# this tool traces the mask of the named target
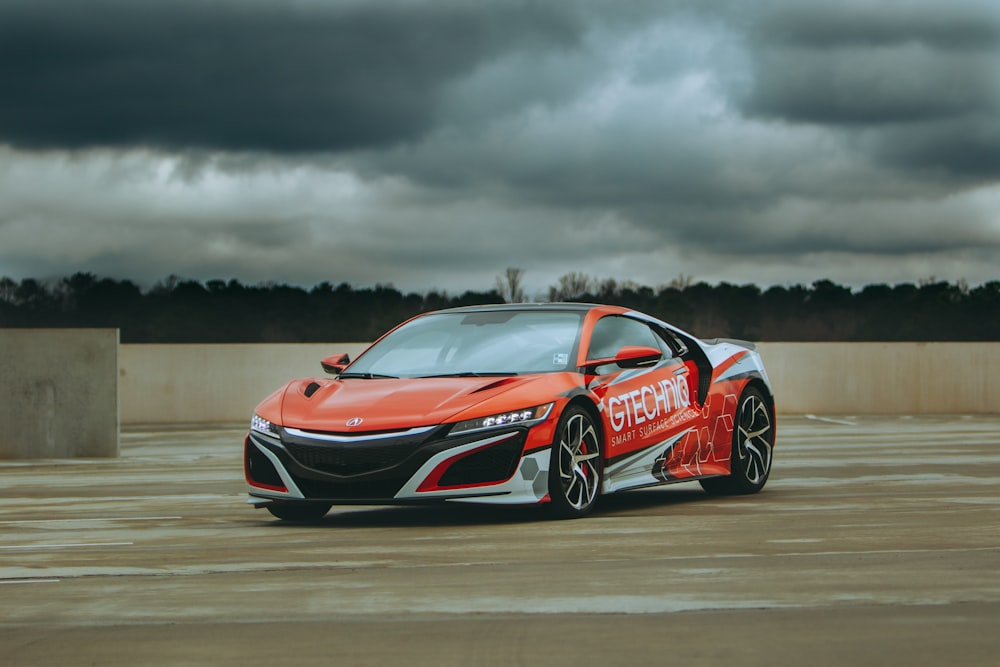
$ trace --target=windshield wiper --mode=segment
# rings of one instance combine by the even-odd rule
[[[469,377],[500,377],[515,376],[519,374],[515,372],[459,372],[455,373],[451,373],[419,376],[421,378],[446,378]]]
[[[346,373],[342,373],[338,375],[338,379],[398,379],[397,376],[379,374],[363,372],[350,372]]]

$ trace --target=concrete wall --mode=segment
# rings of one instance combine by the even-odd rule
[[[788,414],[963,414],[1000,412],[1000,343],[969,344],[953,343],[766,343],[759,346],[776,392],[779,411]],[[300,345],[123,345],[120,352],[122,421],[129,424],[148,423],[247,422],[255,404],[293,377],[323,376],[318,360],[335,352],[347,352],[355,357],[366,345],[341,343]]]
[[[761,343],[759,347],[776,392],[777,404],[781,412],[799,414],[967,414],[1000,412],[1000,343]]]
[[[261,400],[293,378],[324,376],[319,360],[334,353],[346,352],[353,358],[368,345],[363,343],[331,344],[197,344],[185,345],[149,344],[121,346],[121,375],[120,380],[123,423],[134,424],[222,422],[249,422],[253,409]]]
[[[0,329],[0,434],[0,459],[99,457],[116,457],[119,451],[118,360],[118,333],[117,329],[55,330]]]
[[[117,330],[0,330],[0,458],[61,458],[118,456],[118,424],[247,422],[256,403],[293,377],[322,376],[319,360],[328,354],[346,352],[353,357],[365,348],[365,343],[242,345],[119,345]],[[788,414],[967,414],[1000,412],[1000,343],[764,343],[759,346],[775,389],[779,411]]]

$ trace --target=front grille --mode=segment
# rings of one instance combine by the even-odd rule
[[[353,443],[337,443],[309,444],[285,442],[285,447],[296,461],[307,468],[344,477],[360,475],[370,473],[399,465],[416,451],[418,445],[408,440],[401,441],[393,439],[386,441],[372,441]]]
[[[374,475],[382,477],[382,471],[391,471],[390,476],[404,475],[406,471],[401,468],[411,469],[415,472],[420,463],[419,459],[428,457],[425,447],[439,439],[443,429],[439,427],[431,430],[422,429],[402,431],[391,433],[368,433],[360,434],[293,432],[283,429],[281,441],[287,453],[298,468],[341,478],[352,478]]]
[[[513,475],[520,459],[524,444],[524,437],[522,436],[482,449],[460,459],[451,465],[442,476],[438,483],[439,487],[459,486],[504,481]]]

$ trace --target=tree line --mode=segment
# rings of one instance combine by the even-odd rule
[[[122,343],[364,342],[372,340],[396,324],[421,312],[465,305],[524,300],[523,271],[509,268],[490,290],[450,295],[444,292],[404,293],[387,284],[361,288],[324,282],[308,289],[284,284],[245,285],[235,280],[202,282],[171,277],[144,291],[133,282],[80,273],[55,281],[0,279],[0,327],[63,328],[119,328]],[[824,279],[807,285],[761,287],[726,283],[712,285],[681,276],[657,288],[609,279],[600,280],[581,274],[567,274],[548,290],[549,300],[612,303],[646,312],[703,338],[730,337],[762,341],[1000,341],[1000,280],[974,287],[933,280],[892,285],[876,284],[855,290]]]

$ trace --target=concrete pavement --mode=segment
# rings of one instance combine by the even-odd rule
[[[597,515],[578,521],[548,522],[538,510],[471,507],[337,507],[316,525],[283,524],[245,505],[241,463],[242,427],[135,429],[122,433],[120,459],[0,462],[0,665],[149,665],[293,663],[299,665],[563,665],[616,664],[763,665],[995,665],[1000,649],[1000,417],[969,417],[781,418],[772,478],[764,492],[754,497],[711,498],[692,483],[607,497]]]

